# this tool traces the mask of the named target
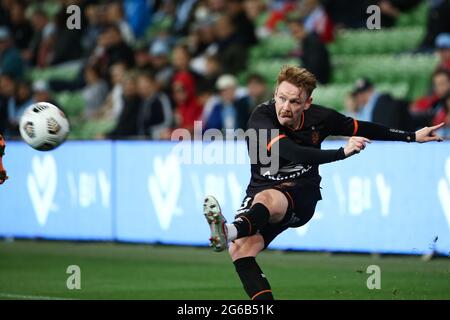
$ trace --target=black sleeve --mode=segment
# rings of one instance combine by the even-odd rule
[[[344,159],[345,157],[344,149],[342,148],[334,150],[323,150],[315,148],[301,146],[296,143],[285,134],[280,134],[279,130],[273,131],[270,129],[278,129],[271,117],[269,115],[262,112],[254,112],[248,123],[249,129],[256,129],[257,131],[263,129],[267,130],[267,135],[266,140],[261,140],[259,132],[257,134],[258,148],[260,148],[260,144],[264,144],[264,148],[269,152],[278,152],[279,157],[296,163],[315,165],[322,164]],[[276,148],[272,147],[276,144],[278,144]]]
[[[151,106],[151,113],[150,117],[145,120],[145,123],[146,127],[157,125],[163,122],[164,120],[164,115],[162,103],[159,99],[155,99]]]
[[[333,110],[328,118],[328,124],[331,129],[330,131],[330,135],[341,136],[361,136],[370,139],[388,141],[396,141],[415,142],[415,132],[409,132],[396,129],[392,129],[382,125],[375,123],[364,121],[359,121],[350,117],[348,117]]]
[[[293,162],[308,165],[317,165],[336,161],[341,160],[345,158],[344,148],[328,150],[324,150],[308,147],[300,146],[293,141],[289,137],[284,137],[279,140],[279,155],[280,157]]]

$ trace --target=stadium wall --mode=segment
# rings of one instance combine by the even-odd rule
[[[0,237],[38,238],[68,240],[96,240],[199,245],[206,245],[209,234],[202,213],[202,200],[207,193],[217,197],[227,218],[232,219],[243,198],[250,176],[245,144],[230,142],[224,145],[217,143],[204,144],[200,143],[178,145],[171,142],[125,141],[69,141],[53,152],[37,152],[21,142],[9,142],[4,160],[10,178],[0,189]],[[270,248],[285,249],[418,254],[434,252],[447,255],[450,251],[450,142],[420,145],[403,143],[375,142],[360,154],[344,161],[321,166],[323,200],[319,202],[315,215],[308,224],[300,228],[288,230],[273,242]],[[342,145],[342,140],[323,143],[323,149],[337,148]]]

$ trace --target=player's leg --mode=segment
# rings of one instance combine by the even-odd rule
[[[3,184],[8,178],[6,171],[3,166],[2,158],[4,154],[4,152],[6,145],[5,141],[2,136],[1,134],[0,137],[0,184]]]
[[[227,225],[228,233],[228,238],[230,241],[254,235],[255,234],[269,223],[274,224],[278,223],[283,220],[288,208],[289,204],[285,194],[276,189],[267,189],[256,194],[250,208],[244,215],[238,216],[234,222],[230,225]]]
[[[229,252],[238,275],[248,296],[253,300],[273,300],[273,294],[269,283],[266,277],[256,261],[256,256],[263,250],[265,246],[263,237],[259,234],[255,234],[255,235],[235,240],[230,245]]]
[[[226,220],[221,211],[218,201],[213,196],[206,196],[204,203],[204,213],[211,230],[210,245],[214,250],[219,252],[225,249],[230,241],[254,235],[259,230],[269,223],[277,223],[283,219],[286,213],[289,204],[285,194],[278,190],[274,189],[267,189],[256,194],[249,208],[244,215],[237,217],[235,221],[230,224],[226,224]]]

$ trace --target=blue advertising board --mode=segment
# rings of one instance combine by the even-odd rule
[[[170,142],[129,141],[113,142],[108,141],[86,142],[69,141],[52,152],[38,152],[22,143],[9,142],[4,160],[10,178],[0,189],[0,236],[37,237],[56,239],[75,239],[114,240],[136,242],[206,245],[209,231],[202,215],[203,197],[208,194],[216,196],[226,217],[231,220],[240,205],[250,178],[249,166],[245,143],[186,143],[182,145]],[[303,227],[288,230],[271,243],[271,248],[288,249],[421,254],[434,250],[442,254],[450,253],[450,143],[413,144],[384,142],[374,142],[360,154],[345,160],[320,166],[323,199],[319,202],[313,219]],[[343,140],[323,143],[324,150],[341,147]]]
[[[94,144],[87,144],[83,142],[68,142],[51,152],[39,152],[22,143],[8,142],[4,163],[10,178],[0,189],[0,235],[8,237],[37,237],[61,239],[81,239],[108,240],[112,239],[111,190],[111,171],[112,147],[110,142],[98,142]]]

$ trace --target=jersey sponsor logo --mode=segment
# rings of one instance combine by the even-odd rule
[[[305,167],[302,165],[297,164],[297,165],[292,166],[288,166],[280,168],[276,174],[271,174],[270,171],[265,172],[263,176],[268,179],[272,180],[279,181],[298,178],[310,171],[313,166],[309,165]]]
[[[316,145],[319,144],[320,140],[320,136],[318,131],[313,131],[312,134],[311,138],[312,142],[312,144]]]

